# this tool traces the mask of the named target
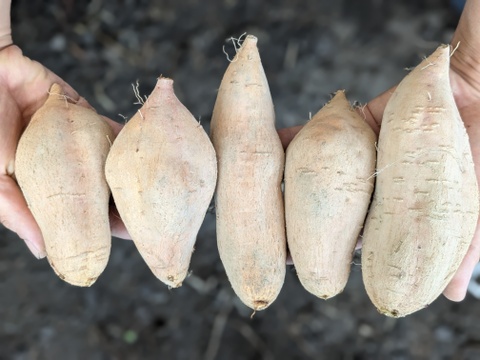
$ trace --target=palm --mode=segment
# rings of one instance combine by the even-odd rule
[[[34,62],[23,56],[19,48],[15,46],[11,46],[0,51],[0,115],[0,138],[4,140],[0,145],[0,218],[3,224],[15,232],[26,241],[27,245],[38,258],[45,256],[44,244],[39,228],[27,207],[22,194],[12,176],[14,172],[14,158],[17,144],[20,136],[33,114],[45,101],[49,88],[53,82],[64,82],[38,63]],[[73,96],[79,96],[70,89]]]
[[[467,77],[460,72],[455,70],[454,66],[455,62],[452,61],[451,79],[452,87],[457,105],[469,136],[473,159],[475,164],[478,183],[480,184],[480,128],[478,125],[478,120],[480,116],[480,74],[475,72],[470,74],[479,75],[476,77]],[[445,296],[452,300],[462,300],[473,270],[479,259],[480,251],[480,227],[477,222],[477,227],[469,250],[459,270],[445,291]]]

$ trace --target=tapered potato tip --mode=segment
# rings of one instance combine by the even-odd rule
[[[50,96],[55,95],[63,95],[64,93],[63,89],[62,88],[58,83],[54,83],[51,87],[49,91],[49,94]]]
[[[243,43],[243,46],[248,47],[246,46],[251,46],[256,47],[256,45],[258,41],[257,37],[256,37],[253,35],[247,35]]]
[[[444,82],[450,84],[449,77],[450,56],[451,56],[450,46],[446,45],[441,45],[430,55],[426,58],[409,73],[399,84],[392,95],[393,98],[397,96],[399,92],[406,91],[410,91],[412,96],[421,96],[417,91],[423,91],[427,90],[424,84],[433,84],[436,82]],[[408,90],[402,90],[407,87],[411,88]],[[387,104],[386,110],[388,107],[388,102]]]
[[[159,77],[154,89],[148,98],[144,106],[148,108],[151,107],[156,107],[160,106],[166,102],[176,101],[178,100],[174,92],[173,86],[174,82],[171,78]]]
[[[59,261],[57,262],[53,260],[47,256],[48,261],[57,276],[62,280],[74,286],[83,287],[91,287],[97,280],[105,269],[106,264],[101,264],[97,267],[86,270],[82,272],[76,271],[72,272],[71,263]],[[77,266],[78,269],[81,266]]]
[[[236,55],[232,61],[232,63],[241,60],[245,61],[246,60],[251,61],[255,60],[256,61],[260,61],[260,57],[257,45],[258,40],[255,36],[251,35],[247,35]]]
[[[66,98],[65,93],[63,89],[60,84],[56,83],[54,83],[50,88],[48,92],[48,96],[46,100],[46,104],[59,101],[65,101]]]
[[[445,67],[449,66],[450,61],[450,57],[452,54],[450,45],[440,45],[431,55],[424,59],[422,63],[413,70],[417,70],[424,71],[428,69],[432,69],[439,66],[445,66]],[[432,68],[430,67],[436,65]],[[439,72],[438,70],[435,72]]]
[[[346,112],[353,112],[355,111],[348,100],[345,94],[345,90],[337,90],[333,95],[333,96],[329,102],[314,114],[310,121],[310,122],[314,123],[317,121],[322,121],[327,117],[333,114],[337,114],[339,113],[343,114]]]
[[[339,90],[334,93],[334,94],[331,100],[325,105],[325,109],[324,110],[334,107],[338,113],[339,108],[343,110],[346,109],[353,109],[350,105],[350,103],[347,99],[345,94],[345,90]],[[317,114],[321,112],[321,108]]]
[[[158,89],[169,92],[173,92],[173,86],[174,82],[173,79],[168,78],[164,77],[159,77],[161,78],[158,78],[154,91]]]
[[[70,104],[77,105],[86,109],[91,110],[96,113],[96,110],[91,107],[84,98],[74,99],[69,97],[61,85],[57,83],[53,83],[48,92],[48,96],[45,102],[44,106],[48,108],[57,106],[61,106],[64,108]]]

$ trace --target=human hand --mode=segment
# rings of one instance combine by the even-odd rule
[[[23,55],[20,49],[12,43],[8,28],[8,35],[5,35],[6,29],[0,15],[0,47],[0,221],[4,226],[17,233],[25,242],[33,254],[38,258],[46,257],[45,247],[41,232],[28,207],[22,193],[15,180],[15,153],[20,136],[28,124],[33,114],[42,106],[46,99],[50,88],[53,83],[60,84],[67,96],[81,105],[89,107],[88,103],[74,90],[60,78],[39,63],[31,60]],[[118,215],[115,216],[112,209],[111,223],[112,235],[125,238],[129,236]],[[107,118],[115,133],[120,131],[121,125]]]
[[[450,77],[452,90],[456,103],[470,139],[473,158],[476,168],[477,179],[480,185],[480,24],[476,19],[480,14],[480,1],[468,0],[452,41],[452,46],[455,47],[460,43],[451,59]],[[480,223],[477,221],[477,227],[469,249],[460,267],[444,291],[444,296],[453,301],[460,301],[464,299],[473,270],[480,258]],[[392,88],[371,101],[358,110],[378,136],[380,128],[384,109],[394,89]],[[301,127],[300,126],[279,130],[279,134],[285,149]]]

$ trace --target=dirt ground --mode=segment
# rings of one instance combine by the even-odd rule
[[[300,124],[323,105],[335,90],[346,89],[349,100],[363,103],[397,83],[406,73],[405,68],[414,66],[440,43],[449,41],[459,17],[445,1],[317,0],[279,0],[266,2],[249,0],[185,1],[83,1],[64,0],[35,2],[18,0],[13,5],[13,37],[26,55],[41,62],[66,80],[101,113],[122,122],[137,110],[131,84],[139,80],[141,94],[148,94],[160,74],[174,78],[177,95],[208,130],[217,88],[228,63],[222,47],[232,56],[234,49],[228,38],[247,32],[256,35],[276,108],[278,128]],[[192,273],[181,288],[170,290],[156,279],[141,259],[132,242],[114,239],[111,259],[105,272],[91,289],[75,288],[57,279],[46,260],[36,261],[14,234],[0,227],[0,360],[46,359],[50,360],[169,359],[189,360],[320,359],[480,359],[480,305],[470,294],[462,303],[451,303],[441,297],[428,308],[403,319],[394,320],[379,314],[366,296],[357,259],[345,292],[325,302],[307,293],[300,285],[293,268],[289,267],[284,287],[277,301],[251,319],[251,312],[235,297],[227,280],[216,249],[214,215],[209,213],[199,235],[191,266]]]

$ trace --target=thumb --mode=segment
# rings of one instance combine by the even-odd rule
[[[0,175],[0,220],[3,225],[12,231],[17,233],[19,237],[23,239],[34,256],[40,259],[46,256],[45,246],[41,232],[26,203],[22,193],[13,178],[7,175]]]

